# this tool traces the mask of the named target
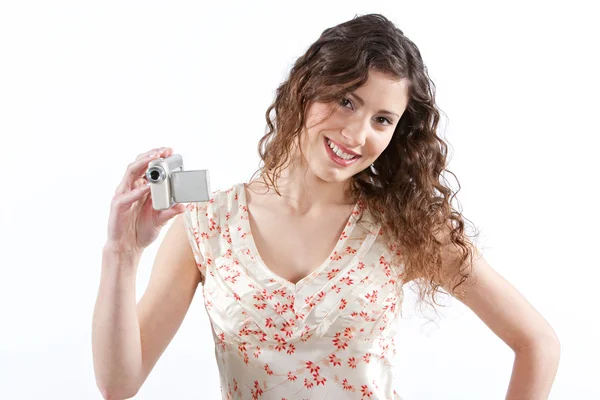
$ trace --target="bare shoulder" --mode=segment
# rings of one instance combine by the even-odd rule
[[[469,308],[503,341],[515,351],[521,348],[537,345],[539,343],[551,344],[553,349],[558,340],[556,334],[547,321],[521,293],[517,288],[492,267],[473,243],[467,242],[473,253],[473,257],[470,271],[471,275],[469,283],[464,285],[464,289],[458,299]],[[451,244],[445,243],[442,253],[442,265],[451,266],[445,272],[449,274],[456,273],[455,265],[459,252],[457,248]],[[450,294],[452,290],[448,285],[443,288]]]
[[[174,217],[158,249],[154,262],[150,284],[152,284],[152,277],[156,274],[157,279],[164,275],[166,276],[176,276],[183,279],[184,284],[193,285],[197,285],[200,281],[200,273],[196,265],[187,235],[184,217],[183,213]]]

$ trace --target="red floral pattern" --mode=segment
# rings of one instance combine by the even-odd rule
[[[386,245],[382,238],[383,231],[364,214],[361,222],[356,224],[356,217],[364,212],[364,204],[359,199],[337,244],[326,261],[312,273],[295,284],[276,275],[262,261],[254,243],[250,229],[244,184],[240,183],[227,190],[213,192],[208,202],[189,203],[184,214],[187,232],[197,265],[203,277],[202,288],[205,307],[211,321],[223,399],[296,399],[335,397],[346,399],[401,399],[394,390],[394,368],[396,360],[394,337],[403,299],[402,280],[403,265],[390,265],[391,256],[398,251],[396,247]]]

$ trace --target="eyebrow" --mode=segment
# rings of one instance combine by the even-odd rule
[[[386,114],[395,116],[395,117],[399,118],[399,115],[390,111],[381,109],[383,110],[379,110],[378,113],[382,114]],[[364,100],[356,94],[354,93],[348,93],[357,99],[361,105],[364,105]]]

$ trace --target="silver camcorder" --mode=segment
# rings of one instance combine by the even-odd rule
[[[183,165],[182,156],[178,154],[174,154],[165,159],[161,158],[151,161],[145,174],[148,181],[151,185],[151,196],[154,210],[163,210],[171,208],[173,204],[178,203],[200,202],[209,201],[211,192],[210,189],[208,170],[199,170],[183,171]]]

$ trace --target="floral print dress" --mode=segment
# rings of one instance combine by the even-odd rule
[[[257,251],[250,228],[244,183],[239,183],[228,189],[214,192],[208,202],[188,203],[184,215],[186,229],[197,265],[203,277],[202,290],[205,305],[211,324],[223,399],[400,399],[394,388],[394,370],[396,359],[394,339],[403,297],[402,265],[390,265],[391,256],[396,249],[383,243],[381,229],[369,220],[366,212],[359,224],[356,217],[366,209],[359,198],[337,244],[327,259],[313,272],[295,284],[276,275],[265,265]]]

